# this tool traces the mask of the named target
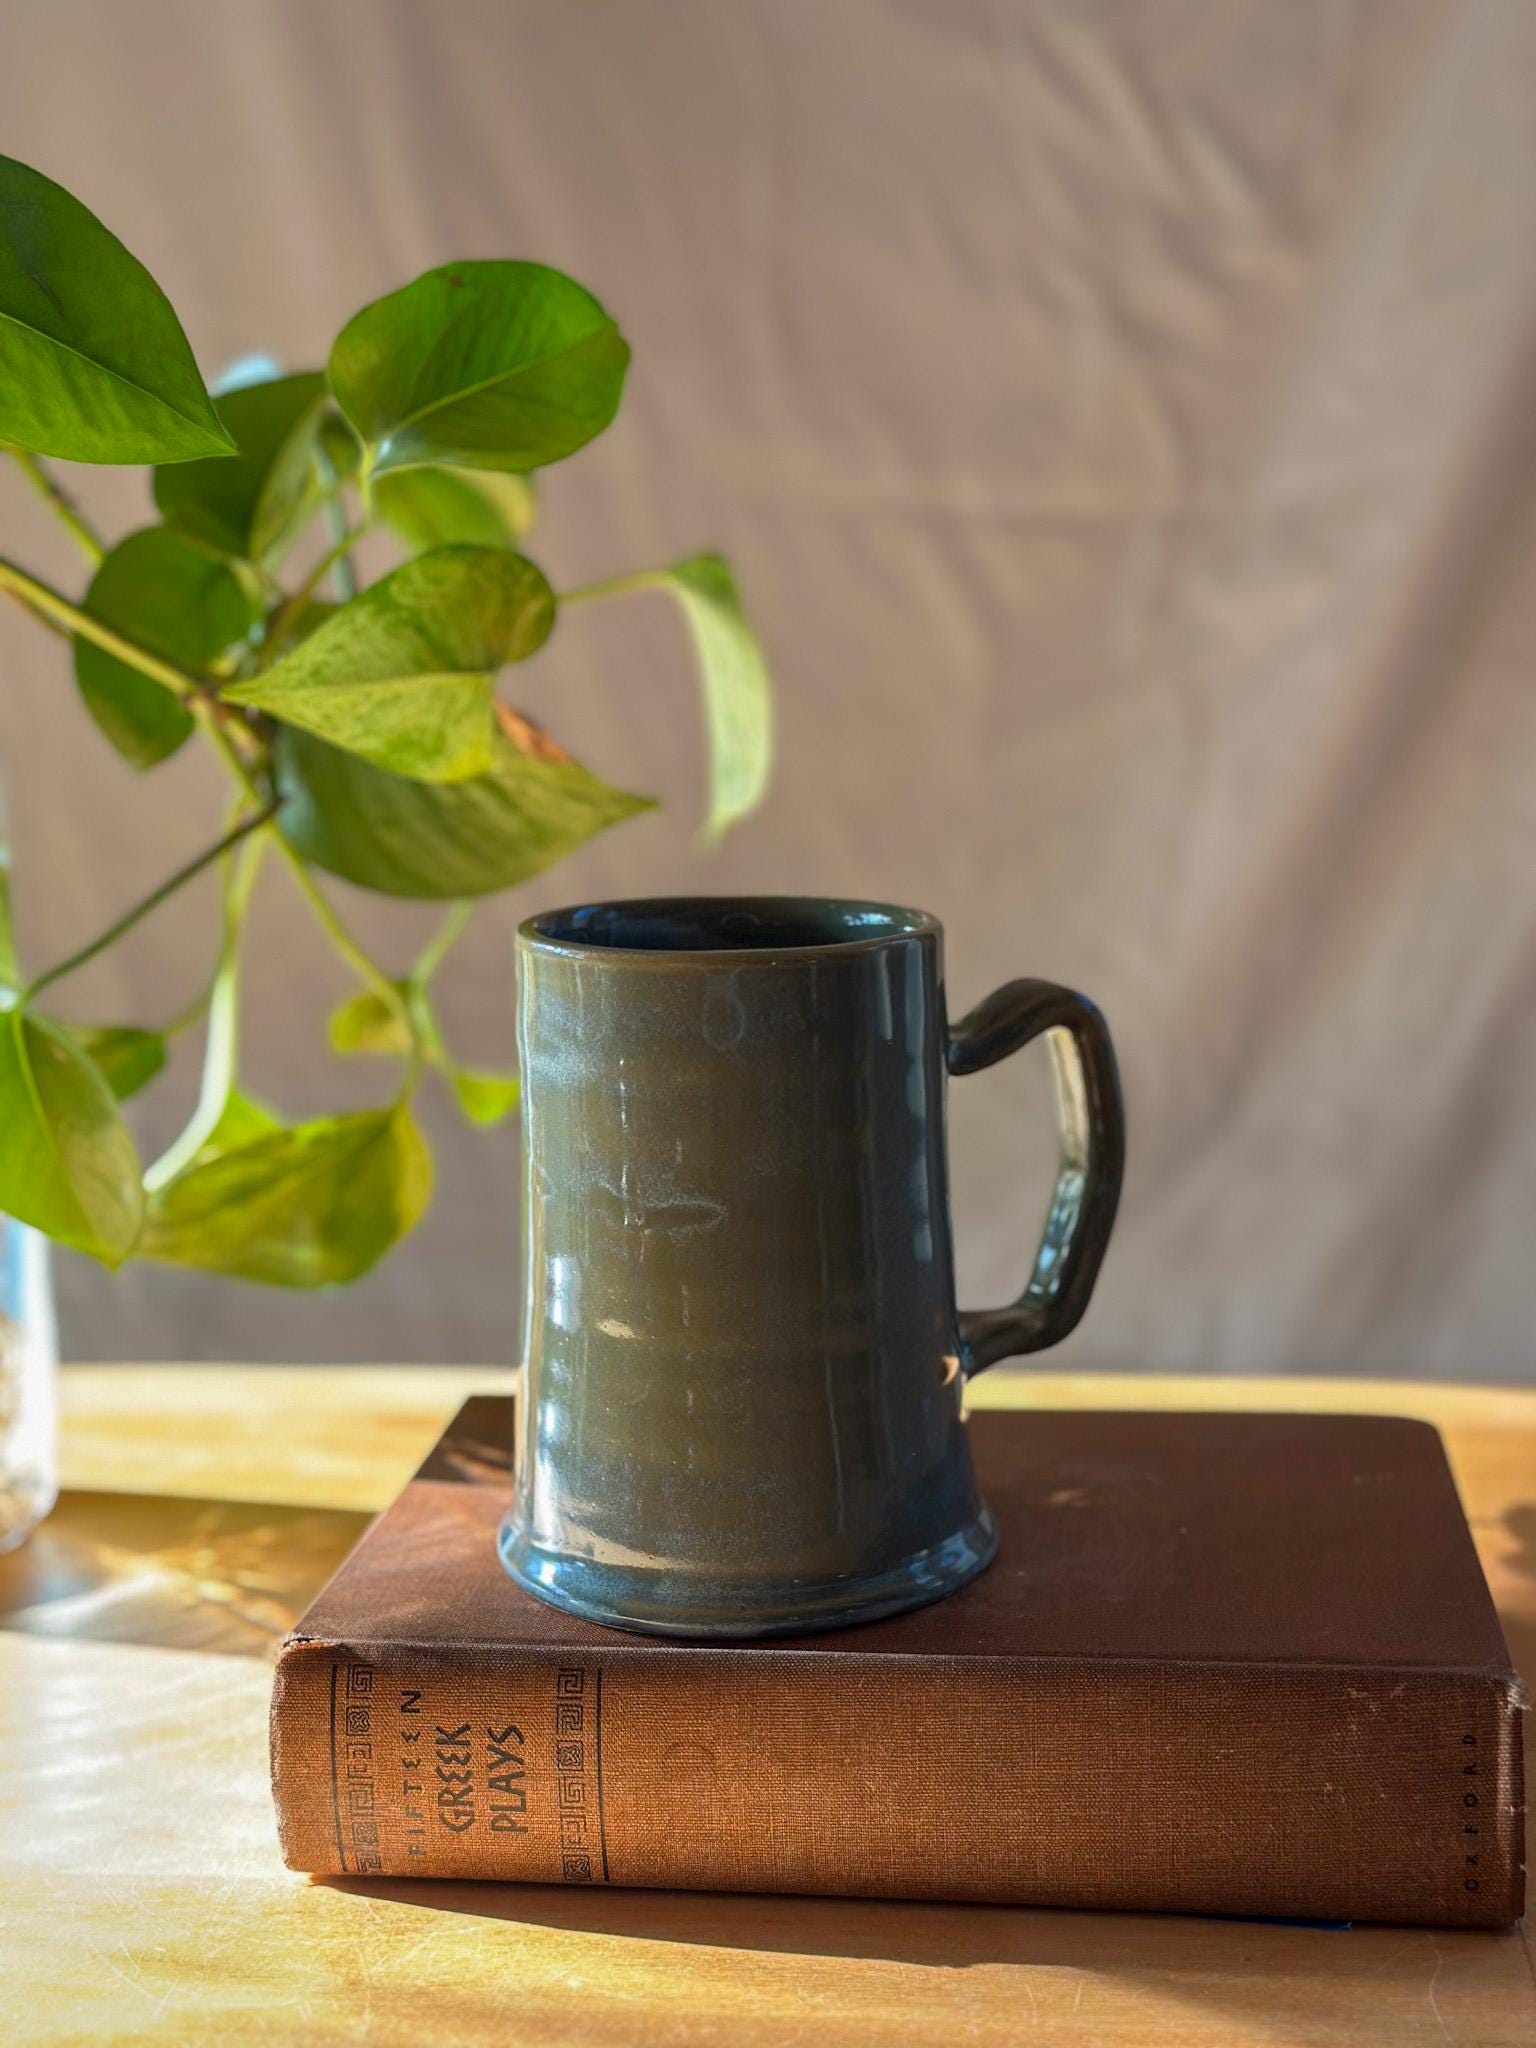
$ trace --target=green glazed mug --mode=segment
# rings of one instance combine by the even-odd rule
[[[974,1483],[961,1403],[966,1379],[999,1359],[1058,1343],[1083,1316],[1110,1233],[1123,1172],[1123,1116],[1112,1044],[1098,1009],[1077,993],[1039,980],[1012,981],[954,1026],[945,1015],[941,926],[925,913],[875,903],[793,898],[693,899],[601,903],[537,915],[518,932],[525,1302],[514,1498],[500,1538],[507,1570],[540,1599],[600,1623],[651,1633],[737,1639],[818,1630],[890,1614],[948,1594],[991,1561],[998,1534]],[[1054,1062],[1062,1157],[1042,1237],[1024,1293],[1008,1307],[966,1312],[955,1307],[945,1134],[945,1079],[983,1069],[1044,1033]]]

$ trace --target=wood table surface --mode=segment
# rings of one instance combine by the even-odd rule
[[[358,1892],[284,1871],[277,1856],[267,1783],[265,1720],[274,1644],[469,1391],[506,1390],[489,1371],[275,1367],[72,1367],[64,1372],[64,1497],[46,1526],[0,1570],[0,2044],[72,2048],[95,2042],[198,2048],[203,2043],[412,2044],[412,2048],[589,2048],[899,2044],[1039,2044],[1303,2048],[1338,2043],[1528,2048],[1536,2041],[1536,1972],[1523,1933],[1316,1927],[967,1906],[399,1882]],[[1536,1393],[1337,1381],[1181,1380],[997,1373],[976,1386],[977,1406],[1125,1406],[1322,1409],[1419,1415],[1441,1426],[1517,1663],[1536,1677]]]

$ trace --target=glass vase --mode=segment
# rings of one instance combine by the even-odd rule
[[[50,1510],[57,1498],[57,1339],[48,1241],[32,1228],[0,1215],[0,1553],[20,1545]]]

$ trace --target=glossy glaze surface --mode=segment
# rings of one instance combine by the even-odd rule
[[[544,1599],[619,1626],[687,1634],[756,1635],[838,1625],[939,1597],[986,1565],[997,1537],[973,1484],[961,1407],[964,1374],[1002,1351],[1042,1344],[1065,1277],[1085,1301],[1079,1245],[1088,1155],[1065,1146],[1057,1249],[1038,1266],[1022,1307],[993,1313],[973,1354],[955,1308],[944,1130],[945,1065],[967,1047],[976,1066],[1019,1043],[1017,1002],[1000,1032],[946,1030],[940,927],[924,914],[882,906],[794,899],[696,900],[585,907],[532,920],[519,933],[519,1039],[524,1091],[525,1320],[516,1499],[502,1538],[507,1568]],[[1068,1031],[1076,1024],[1058,1005],[1033,1026]]]

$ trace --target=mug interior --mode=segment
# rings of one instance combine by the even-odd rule
[[[812,898],[705,898],[647,899],[578,906],[548,912],[530,919],[523,929],[532,936],[558,944],[660,953],[824,948],[912,935],[932,929],[932,921],[920,911],[870,902]]]

